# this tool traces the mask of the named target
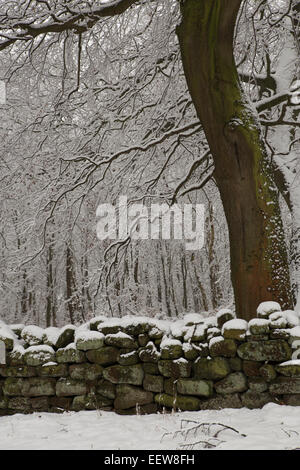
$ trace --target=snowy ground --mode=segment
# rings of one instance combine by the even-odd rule
[[[120,416],[110,412],[87,411],[79,412],[67,412],[62,414],[38,413],[31,415],[18,415],[4,417],[0,417],[0,449],[73,449],[136,450],[141,449],[156,450],[160,449],[171,450],[197,450],[205,448],[224,450],[283,450],[300,449],[300,407],[281,406],[274,404],[268,404],[261,410],[249,410],[244,408],[240,410],[228,409],[217,411],[188,412],[172,414],[161,414],[142,416]]]

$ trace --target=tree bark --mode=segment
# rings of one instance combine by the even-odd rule
[[[276,300],[285,308],[292,308],[292,302],[287,254],[277,192],[254,110],[247,101],[240,86],[233,54],[233,38],[237,16],[242,0],[185,0],[181,2],[182,21],[178,29],[178,35],[185,74],[194,105],[205,132],[215,163],[215,177],[223,203],[229,231],[231,259],[231,276],[235,297],[236,313],[238,317],[249,320],[255,316],[257,307],[261,301]]]

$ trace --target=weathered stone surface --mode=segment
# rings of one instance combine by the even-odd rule
[[[138,404],[139,405],[144,405],[153,402],[153,392],[146,391],[134,386],[122,384],[116,387],[116,398],[114,402],[114,407],[117,409],[126,409],[134,407]]]
[[[291,394],[300,394],[300,378],[284,377],[280,376],[275,379],[271,384],[270,382],[269,390],[272,395]]]
[[[144,372],[148,374],[155,375],[159,375],[160,371],[159,373],[158,364],[156,363],[150,363],[144,362],[143,365]]]
[[[12,331],[11,333],[7,331],[1,329],[1,326],[0,329],[0,341],[4,342],[5,346],[5,349],[8,351],[13,350],[14,346],[14,342],[13,335]]]
[[[57,381],[56,386],[56,395],[59,397],[79,395],[85,395],[87,391],[87,387],[85,381],[68,378],[61,378]]]
[[[220,356],[224,357],[231,358],[235,357],[237,349],[237,347],[236,342],[232,339],[225,339],[222,337],[215,337],[210,340],[209,345],[209,353],[211,357],[215,357]]]
[[[74,343],[70,344],[64,348],[58,349],[56,352],[56,361],[59,363],[81,363],[85,361],[85,356],[84,352],[77,349],[76,348]]]
[[[209,351],[208,344],[206,343],[194,343],[194,347],[195,347],[198,353],[198,357],[203,358],[207,358],[209,355]]]
[[[52,412],[64,412],[65,410],[69,410],[71,407],[72,402],[73,398],[69,397],[59,397],[55,396],[53,397],[49,397],[49,405],[51,409]]]
[[[289,341],[290,337],[290,330],[284,329],[275,329],[270,331],[270,339],[280,339],[284,340]],[[270,325],[271,327],[271,324]]]
[[[8,400],[8,408],[11,409],[17,410],[21,412],[29,411],[31,407],[30,399],[26,397],[13,397]]]
[[[251,377],[257,377],[261,375],[260,370],[262,363],[260,362],[244,360],[243,362],[242,360],[242,369],[246,376]]]
[[[212,380],[216,380],[221,379],[227,376],[230,372],[230,368],[228,360],[220,357],[210,359],[204,358],[200,358],[196,360],[193,366],[194,374],[195,378],[199,378]]]
[[[106,318],[104,315],[100,315],[95,317],[89,321],[89,327],[91,331],[98,331],[98,326],[107,320],[107,316]]]
[[[180,395],[174,396],[176,397],[166,394],[157,394],[154,398],[156,403],[160,406],[164,406],[168,408],[177,409],[184,411],[195,411],[199,410],[200,404],[200,400],[193,396],[184,396]]]
[[[28,366],[15,366],[1,367],[0,365],[0,376],[5,377],[32,377],[36,376],[36,368],[35,368]]]
[[[55,379],[51,378],[39,377],[32,377],[34,378],[24,379],[23,378],[24,382],[22,390],[22,395],[30,397],[47,396],[55,395]]]
[[[169,378],[168,379],[164,379],[164,392],[169,395],[175,396],[177,393],[177,383],[179,379]]]
[[[56,348],[64,348],[69,344],[73,343],[74,341],[75,330],[75,326],[71,325],[66,325],[61,331],[59,335],[58,336],[56,343]]]
[[[116,385],[109,381],[104,379],[100,379],[97,383],[96,388],[96,393],[101,395],[107,398],[111,399],[115,399],[116,395]]]
[[[243,366],[242,361],[240,358],[236,357],[232,358],[229,358],[228,363],[229,361],[230,368],[234,371],[241,371]]]
[[[234,319],[234,315],[232,311],[228,309],[221,309],[217,314],[217,323],[219,328],[221,329],[226,322],[231,320]]]
[[[179,340],[166,338],[162,342],[160,346],[161,359],[164,360],[173,359],[177,359],[181,357],[183,355],[182,344]]]
[[[267,341],[252,341],[241,344],[238,348],[237,351],[238,356],[245,360],[258,361],[284,361],[290,359],[292,352],[290,347],[286,341],[282,340],[271,340]]]
[[[263,335],[268,334],[270,328],[269,327],[269,320],[262,318],[255,318],[251,320],[250,319],[248,326],[251,334],[254,335]]]
[[[68,367],[66,364],[62,363],[59,364],[55,363],[47,363],[37,368],[37,372],[39,376],[58,377],[66,377],[68,374]]]
[[[133,337],[127,334],[122,332],[119,332],[115,334],[110,334],[105,336],[105,341],[106,345],[115,347],[120,348],[126,348],[137,349],[139,344],[135,341]]]
[[[164,377],[180,378],[181,377],[189,377],[191,373],[191,363],[182,358],[174,361],[170,360],[162,360],[158,361],[158,365],[159,371]]]
[[[247,322],[244,320],[239,319],[239,320],[235,319],[234,320],[230,320],[225,323],[224,324],[222,328],[222,335],[223,335],[225,339],[232,339],[240,341],[244,341],[248,326]]]
[[[139,346],[144,347],[146,346],[150,339],[150,337],[146,334],[139,334],[138,337],[138,342]]]
[[[277,374],[274,366],[270,364],[264,364],[259,368],[259,372],[266,382],[270,382],[274,380],[276,378]]]
[[[264,392],[268,389],[268,385],[266,381],[265,381],[263,377],[252,377],[248,379],[248,385],[250,390],[254,392],[260,393]]]
[[[163,392],[164,388],[164,380],[162,376],[146,374],[143,381],[143,387],[145,390],[158,393],[159,392]]]
[[[8,398],[6,397],[1,397],[0,395],[0,410],[7,409],[8,407]]]
[[[105,335],[118,333],[121,329],[120,325],[116,322],[114,322],[111,320],[108,321],[110,322],[104,322],[99,324],[97,328],[99,332],[100,332]]]
[[[154,326],[150,328],[148,334],[150,339],[154,340],[163,338],[164,332],[164,331],[158,327],[156,326]]]
[[[276,371],[280,374],[289,377],[300,377],[300,360],[294,361],[296,360],[292,361],[288,361],[279,365],[275,366]],[[1,370],[0,373],[1,375]]]
[[[249,341],[267,341],[269,340],[269,336],[268,334],[254,335],[249,333],[249,335],[247,332],[246,336],[246,340]]]
[[[238,409],[243,407],[240,398],[238,394],[234,394],[230,395],[218,395],[215,397],[210,398],[206,400],[201,400],[200,403],[200,409],[203,410],[218,410],[227,408],[231,408]]]
[[[40,345],[36,346],[32,346],[25,350],[24,356],[24,360],[27,365],[30,366],[38,366],[46,363],[55,361],[55,352],[52,347],[51,347],[47,345]]]
[[[207,330],[207,341],[209,341],[214,337],[222,336],[221,335],[221,329],[220,329],[216,327],[209,327]]]
[[[130,323],[123,328],[125,333],[127,333],[127,334],[135,337],[141,334],[147,334],[152,327],[153,326],[151,320],[152,319],[140,318],[135,318],[135,319],[130,321],[132,322]]]
[[[8,396],[18,396],[22,395],[23,387],[23,379],[19,378],[8,378],[4,381],[3,388],[3,393]]]
[[[92,364],[85,363],[81,364],[74,364],[69,366],[69,373],[71,378],[74,379],[93,381],[93,380],[97,379],[102,376],[103,371],[103,367],[98,364]]]
[[[300,406],[300,394],[290,394],[288,395],[283,395],[282,400],[285,405],[292,406]]]
[[[193,343],[183,343],[183,352],[184,358],[190,361],[193,361],[197,359],[198,356],[199,358],[199,353],[197,349],[194,345]]]
[[[233,372],[220,381],[216,382],[214,385],[216,392],[220,394],[232,394],[246,391],[248,387],[247,386],[247,380],[245,375],[241,372]]]
[[[113,400],[93,394],[87,394],[89,395],[75,396],[74,398],[71,407],[71,409],[75,411],[88,410],[93,410],[100,409],[104,407],[110,406],[113,404]]]
[[[207,397],[211,396],[213,393],[213,381],[208,381],[196,379],[178,379],[177,384],[177,390],[179,394],[185,395],[189,395]]]
[[[152,341],[150,341],[145,347],[139,350],[139,358],[140,358],[142,362],[153,363],[157,363],[160,357],[160,353],[158,352],[156,347]]]
[[[246,408],[252,409],[261,408],[268,403],[273,402],[274,402],[274,397],[273,397],[267,392],[260,393],[249,390],[248,391],[240,395],[243,406],[248,407]]]
[[[55,379],[49,378],[31,377],[33,378],[22,379],[24,378],[7,378],[4,383],[3,390],[4,394],[8,396],[23,396],[27,397],[42,396],[46,396],[55,395]]]
[[[37,326],[33,325],[29,325],[24,327],[21,333],[21,337],[25,342],[27,344],[30,346],[38,345],[42,344],[42,338],[44,331],[43,329]]]
[[[49,404],[49,397],[39,396],[41,397],[30,398],[30,402],[31,408],[35,411],[48,411],[50,405]]]
[[[144,376],[144,372],[143,368],[141,364],[129,366],[124,366],[116,365],[108,367],[103,370],[103,377],[113,383],[119,384],[123,384],[142,385]]]
[[[7,365],[14,366],[23,365],[25,364],[24,357],[25,350],[23,347],[17,346],[19,347],[15,347],[12,351],[6,353],[7,359]]]
[[[97,350],[103,347],[104,345],[104,335],[101,333],[97,331],[86,331],[82,330],[84,331],[76,332],[75,337],[75,344],[77,349],[82,351]]]
[[[99,364],[103,366],[106,366],[114,364],[118,362],[119,356],[119,351],[118,349],[113,347],[108,346],[100,349],[87,351],[86,355],[88,359],[90,362]]]
[[[122,351],[121,349],[118,361],[120,365],[134,365],[139,363],[140,362],[138,354],[138,351],[135,350],[130,352],[122,353]]]

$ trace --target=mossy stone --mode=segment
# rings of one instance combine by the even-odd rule
[[[116,395],[116,385],[109,381],[102,378],[98,381],[97,382],[96,389],[96,393],[101,395],[107,398],[111,399],[115,399]]]
[[[16,366],[0,367],[0,376],[5,377],[21,377],[19,378],[26,377],[33,377],[37,375],[36,372],[36,368],[24,365],[22,366]]]
[[[84,352],[77,349],[76,348],[74,343],[70,343],[72,347],[68,346],[64,348],[58,349],[56,352],[56,361],[59,363],[81,363],[85,361],[85,356]]]
[[[228,360],[224,358],[220,357],[216,357],[211,359],[205,358],[198,358],[193,366],[194,374],[195,378],[199,379],[218,380],[223,378],[227,376],[231,371]]]
[[[108,367],[103,370],[103,377],[113,383],[118,384],[142,385],[144,377],[144,372],[143,368],[141,364],[136,364],[138,365],[126,366],[116,365]]]
[[[153,402],[153,393],[149,391],[142,390],[141,388],[132,386],[132,385],[123,384],[121,385],[117,385],[116,390],[116,398],[114,402],[114,407],[117,409],[128,409],[134,407],[138,405],[145,405]]]
[[[238,348],[237,351],[238,356],[245,360],[258,361],[285,361],[291,358],[292,352],[291,348],[286,341],[282,340],[271,340],[267,341],[252,341],[241,344]]]
[[[37,370],[39,376],[58,377],[66,377],[68,374],[68,367],[65,363],[61,363],[59,364],[46,364],[42,366],[40,366]]]
[[[247,380],[245,375],[241,372],[233,372],[228,375],[223,379],[222,380],[215,383],[214,386],[217,393],[222,394],[229,394],[240,393],[246,391],[248,387],[247,386]]]
[[[103,371],[103,367],[98,364],[92,364],[84,363],[82,364],[74,364],[69,366],[69,374],[72,379],[84,380],[91,381],[95,380],[102,376]]]
[[[155,402],[160,406],[163,406],[169,408],[175,409],[179,409],[183,411],[198,411],[200,407],[200,400],[193,396],[188,396],[178,395],[174,397],[167,394],[157,394],[154,398]]]
[[[179,359],[181,360],[174,360],[176,361],[168,360],[162,360],[158,361],[158,365],[159,371],[164,377],[171,378],[189,377],[191,374],[191,363],[183,359]]]
[[[106,366],[114,364],[118,362],[119,356],[119,350],[116,348],[108,346],[102,348],[94,350],[87,351],[86,355],[89,361],[93,363],[99,364],[103,366]]]
[[[145,375],[143,382],[143,388],[148,391],[152,392],[156,392],[156,393],[165,391],[164,390],[164,380],[162,376],[146,374]]]
[[[213,382],[204,380],[194,379],[178,379],[177,384],[177,391],[182,395],[189,395],[207,397],[211,396],[213,393]]]
[[[209,344],[209,353],[211,357],[216,357],[220,356],[228,358],[232,358],[235,357],[237,349],[237,345],[235,341],[232,339],[225,339],[221,337],[220,336],[220,340],[218,336],[218,340],[216,339],[212,339]]]
[[[68,378],[61,378],[57,381],[56,386],[56,395],[59,397],[65,397],[77,395],[85,395],[87,391],[87,386],[85,381]]]

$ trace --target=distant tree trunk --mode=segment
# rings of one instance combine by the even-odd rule
[[[80,299],[78,296],[75,269],[72,252],[70,247],[71,246],[67,245],[66,252],[66,293],[68,309],[71,323],[73,324],[80,319],[79,314],[81,310],[81,304]]]
[[[55,312],[54,299],[54,294],[53,261],[53,249],[51,241],[47,250],[47,258],[46,262],[47,270],[47,297],[46,304],[47,302],[46,309],[46,326],[48,327],[52,325],[56,326]]]
[[[236,312],[238,317],[249,320],[256,315],[256,308],[261,301],[276,300],[285,308],[292,308],[292,301],[287,254],[277,192],[275,188],[265,148],[261,138],[258,122],[241,89],[233,55],[233,38],[237,16],[242,0],[186,0],[181,2],[182,20],[178,33],[186,79],[196,110],[205,132],[215,163],[215,177],[221,196],[228,225],[229,233],[231,261],[231,275],[235,298]]]

